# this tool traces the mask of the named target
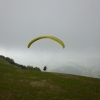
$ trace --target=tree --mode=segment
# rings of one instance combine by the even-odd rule
[[[33,68],[33,66],[29,66],[31,65],[27,66],[27,69],[32,70]]]
[[[0,58],[4,59],[6,58],[2,55],[0,55]]]
[[[11,64],[15,64],[14,60],[8,57],[4,58]]]

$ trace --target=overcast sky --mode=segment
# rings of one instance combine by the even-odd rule
[[[25,65],[29,65],[38,66],[42,68],[45,65],[52,66],[54,67],[59,65],[59,63],[63,65],[65,63],[68,61],[76,62],[85,61],[99,61],[100,59],[100,0],[0,0],[0,55],[2,55],[10,57],[14,59],[17,63]],[[58,43],[53,41],[49,39],[43,39],[38,41],[33,44],[32,44],[30,48],[27,48],[28,43],[34,38],[40,36],[43,35],[49,35],[54,36],[60,39],[64,42],[65,46],[64,50]]]

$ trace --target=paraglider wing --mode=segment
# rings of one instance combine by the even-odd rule
[[[31,44],[40,39],[47,38],[51,39],[57,42],[64,48],[65,48],[65,46],[63,42],[59,39],[55,37],[51,36],[40,36],[30,41],[28,45],[28,49],[31,45]]]

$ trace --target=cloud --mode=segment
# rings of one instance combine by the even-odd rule
[[[100,48],[100,44],[99,46],[100,41],[99,36],[100,38],[100,33],[99,35],[100,30],[99,25],[100,27],[100,19],[99,21],[100,16],[99,11],[100,13],[100,1],[98,0],[94,2],[94,1],[65,1],[67,0],[59,1],[54,1],[50,0],[50,1],[45,0],[41,1],[37,1],[29,0],[31,1],[24,0],[24,2],[15,0],[16,1],[10,0],[9,2],[7,1],[1,0],[0,13],[0,49],[0,53],[5,55],[10,56],[20,63],[27,64],[31,63],[31,64],[35,63],[37,64],[43,61],[44,58],[44,64],[48,61],[49,57],[53,54],[52,64],[56,65],[55,62],[59,64],[59,62],[63,62],[70,61],[75,61],[79,62],[83,60],[84,61],[99,61],[100,59],[100,52],[99,54]],[[32,39],[41,35],[51,35],[60,38],[65,44],[66,47],[63,51],[63,49],[59,47],[59,45],[53,42],[46,39],[41,41],[36,42],[32,47],[28,49],[27,46],[28,42]],[[54,56],[53,51],[57,51],[56,50],[60,51]],[[38,58],[37,59],[37,55],[42,55]],[[42,54],[41,52],[42,49]]]

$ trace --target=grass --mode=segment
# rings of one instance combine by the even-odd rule
[[[26,70],[20,69],[17,67],[10,64],[6,61],[0,58],[0,100],[100,100],[100,79],[93,78],[80,76],[67,74],[63,74],[46,72],[41,72],[30,70]]]

